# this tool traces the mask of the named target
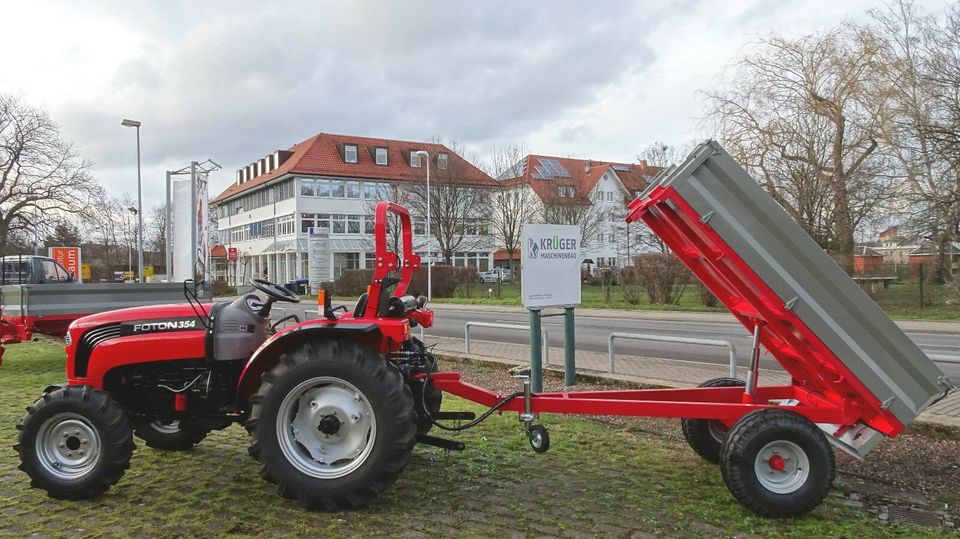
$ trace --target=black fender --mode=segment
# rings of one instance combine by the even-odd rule
[[[322,342],[334,340],[347,340],[356,342],[365,347],[379,350],[384,337],[376,323],[323,323],[300,326],[277,335],[254,353],[245,366],[238,382],[238,390],[236,396],[235,409],[240,412],[249,411],[249,397],[258,390],[263,373],[273,368],[285,352],[308,342]]]

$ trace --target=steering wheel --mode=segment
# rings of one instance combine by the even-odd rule
[[[253,287],[262,292],[275,301],[294,303],[298,303],[302,300],[296,293],[285,287],[260,278],[253,278],[250,282]]]

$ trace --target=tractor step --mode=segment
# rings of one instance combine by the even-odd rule
[[[467,420],[467,421],[475,419],[475,413],[467,411],[468,412],[460,412],[440,411],[431,415],[436,420]]]
[[[465,445],[463,442],[436,437],[423,434],[418,434],[416,438],[417,442],[423,444],[437,447],[448,450],[461,451],[465,449]]]

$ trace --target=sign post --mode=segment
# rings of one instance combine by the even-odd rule
[[[523,224],[521,243],[523,248],[521,284],[523,305],[530,311],[531,349],[531,383],[534,392],[542,392],[542,349],[541,342],[542,316],[558,316],[540,314],[543,308],[553,306],[563,306],[565,325],[565,385],[575,385],[575,348],[574,307],[581,302],[580,263],[580,227],[572,225]]]
[[[309,231],[308,242],[308,283],[312,293],[317,294],[322,287],[322,282],[330,280],[330,261],[329,228],[325,227],[311,227]]]

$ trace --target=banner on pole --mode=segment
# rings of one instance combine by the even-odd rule
[[[48,256],[54,260],[68,271],[72,273],[75,280],[80,281],[84,278],[82,271],[81,254],[81,247],[50,247]]]
[[[308,242],[308,279],[311,290],[315,293],[321,288],[323,281],[330,281],[330,259],[329,228],[325,227],[311,227],[309,231]]]

